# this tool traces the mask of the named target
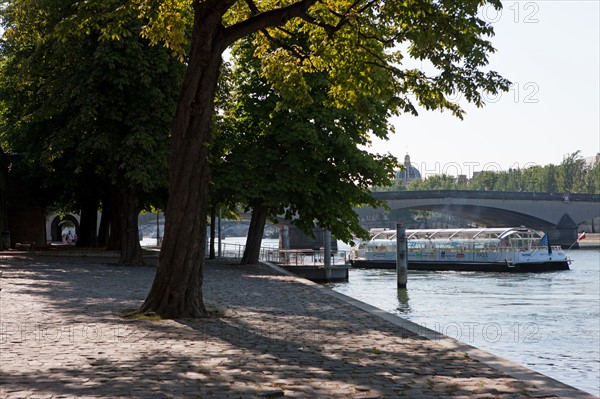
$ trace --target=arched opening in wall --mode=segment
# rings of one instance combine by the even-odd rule
[[[57,215],[53,220],[51,226],[51,238],[53,242],[60,242],[65,245],[74,245],[76,242],[79,229],[79,223],[75,217],[71,215],[66,215],[63,217]]]

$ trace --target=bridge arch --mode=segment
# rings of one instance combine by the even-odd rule
[[[416,206],[404,208],[396,208],[394,209],[416,210],[420,210],[451,214],[476,223],[483,226],[507,227],[524,225],[531,228],[544,230],[555,227],[551,222],[524,213],[506,210],[492,207],[476,205],[453,205],[440,204],[436,205],[430,205]]]
[[[454,215],[488,227],[523,226],[546,231],[556,244],[571,245],[577,238],[577,225],[600,215],[600,195],[582,194],[505,192],[489,192],[458,190],[440,190],[438,191],[410,191],[373,193],[374,197],[386,202],[390,210],[399,210],[403,209],[432,211]],[[385,209],[362,208],[357,210],[359,217],[365,222],[369,220],[386,219]],[[395,221],[387,220],[391,224]]]

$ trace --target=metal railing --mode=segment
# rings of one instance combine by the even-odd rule
[[[280,250],[278,250],[265,253],[270,257],[270,261],[276,263],[286,265],[294,265],[298,266],[305,265],[311,265],[315,266],[324,265],[325,261],[324,249],[316,250],[305,249],[299,250]],[[347,251],[331,251],[331,265],[340,264],[345,264],[347,261]]]
[[[324,265],[324,249],[316,250],[307,249],[297,250],[282,250],[272,247],[261,247],[259,257],[260,260],[266,261],[278,264],[289,265]],[[221,257],[235,259],[242,259],[246,245],[241,244],[225,243],[221,243]],[[331,264],[345,264],[347,260],[348,254],[346,251],[331,251]],[[218,253],[217,249],[215,252]]]

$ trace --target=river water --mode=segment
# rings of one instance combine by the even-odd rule
[[[509,359],[548,376],[596,395],[600,395],[600,249],[571,251],[569,255],[573,260],[571,270],[536,274],[516,274],[461,272],[408,272],[408,290],[398,292],[395,270],[374,270],[354,269],[350,271],[349,282],[329,285],[332,289],[497,355]]]

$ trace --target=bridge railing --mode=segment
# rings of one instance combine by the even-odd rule
[[[527,200],[542,200],[568,202],[576,201],[595,202],[600,201],[600,194],[562,193],[535,192],[495,191],[463,190],[417,190],[415,191],[374,192],[371,194],[377,199],[383,200],[406,199],[435,198],[465,198],[488,199]]]

